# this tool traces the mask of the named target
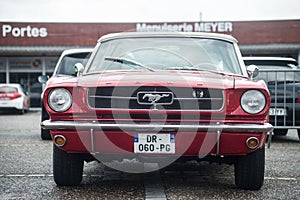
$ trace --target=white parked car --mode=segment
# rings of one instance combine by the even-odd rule
[[[29,110],[30,106],[30,100],[29,95],[25,92],[20,84],[0,84],[0,111],[11,110],[19,112],[17,113],[23,114],[24,112]]]

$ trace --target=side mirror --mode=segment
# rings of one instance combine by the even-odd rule
[[[46,83],[48,81],[49,77],[46,75],[42,75],[38,77],[38,81],[41,83]]]
[[[255,78],[259,73],[259,68],[255,65],[249,65],[247,68],[247,72],[250,79],[250,80],[254,80],[252,79]]]
[[[76,63],[74,67],[74,73],[78,76],[79,76],[83,73],[84,67],[82,63]]]

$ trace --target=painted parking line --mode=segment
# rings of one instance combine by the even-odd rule
[[[53,177],[53,176],[52,172],[51,174],[0,174],[0,177]],[[290,177],[266,177],[263,179],[268,180],[275,180],[292,181],[299,181],[300,179],[300,178]],[[150,180],[153,181],[152,179],[159,181],[160,181],[160,177],[159,172],[148,173],[152,175],[151,176],[146,174],[145,173],[144,180],[147,180],[147,184],[149,182],[150,184]],[[103,175],[101,174],[83,174],[84,177],[103,177]],[[221,178],[228,179],[233,177],[218,177]],[[203,177],[209,178],[209,176],[200,176]],[[150,178],[153,177],[155,178]]]
[[[291,181],[295,181],[299,180],[299,179],[291,177],[266,177],[263,179],[268,180],[278,180]]]
[[[0,174],[0,177],[53,177],[53,174]]]
[[[166,196],[161,180],[159,173],[160,172],[152,172],[150,173],[146,173],[144,176],[144,180],[145,196],[145,200],[157,200],[157,199],[161,200],[165,200],[167,199]]]

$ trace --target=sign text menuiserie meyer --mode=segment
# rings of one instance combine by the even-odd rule
[[[185,23],[177,24],[179,23],[173,24],[165,23],[157,24],[137,23],[136,26],[136,31],[139,32],[231,32],[233,31],[233,27],[232,22],[199,22],[191,23],[183,22]]]

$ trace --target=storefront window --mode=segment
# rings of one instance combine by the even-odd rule
[[[7,58],[0,58],[0,83],[7,83],[6,76],[8,72],[9,83],[17,83],[21,84],[26,91],[30,94],[31,102],[31,107],[40,107],[41,103],[40,97],[42,90],[42,84],[38,82],[38,77],[41,75],[47,75],[51,76],[54,70],[58,57],[9,57]],[[7,72],[6,65],[6,59],[8,63],[8,70]]]
[[[58,60],[58,58],[45,58],[45,65],[47,74],[51,73],[50,74],[51,76],[54,71],[56,64]]]
[[[0,83],[6,83],[6,73],[5,60],[1,58],[0,59]]]
[[[30,72],[42,72],[42,62],[40,59],[28,58],[9,58],[9,71],[12,72],[21,72],[25,71]]]

